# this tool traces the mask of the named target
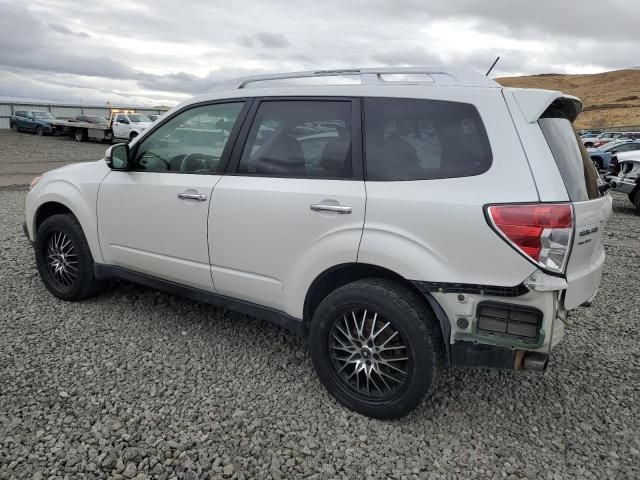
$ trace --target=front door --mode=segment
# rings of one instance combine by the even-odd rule
[[[229,173],[220,180],[214,189],[209,224],[209,242],[214,282],[218,293],[280,310],[301,318],[304,293],[313,276],[334,265],[356,261],[364,221],[365,193],[361,162],[359,102],[348,99],[319,100],[315,99],[264,99],[255,106],[253,123],[246,123],[232,158]]]
[[[129,138],[130,124],[129,120],[125,114],[120,113],[115,116],[113,121],[112,128],[114,137],[119,138]]]
[[[142,139],[130,152],[131,171],[111,171],[100,187],[98,199],[98,211],[100,243],[105,263],[122,267],[140,273],[209,291],[214,291],[210,270],[207,236],[207,220],[212,190],[221,177],[219,173],[228,154],[229,139],[234,135],[234,127],[243,109],[244,101],[195,106],[168,119]]]

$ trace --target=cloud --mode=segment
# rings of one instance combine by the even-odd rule
[[[603,8],[599,0],[540,0],[534,3],[503,0],[480,2],[473,0],[368,0],[308,2],[293,4],[288,0],[246,0],[241,4],[207,0],[190,0],[189,5],[171,0],[111,0],[107,2],[84,2],[80,0],[31,0],[27,2],[0,0],[0,55],[0,95],[15,95],[27,88],[48,96],[92,95],[99,99],[110,95],[122,98],[177,99],[201,93],[232,77],[265,72],[368,66],[445,64],[485,72],[497,55],[502,56],[493,75],[600,71],[637,65],[637,27],[640,23],[640,2],[612,0],[606,4],[606,19],[596,13]]]
[[[278,33],[261,32],[247,37],[247,35],[240,37],[239,43],[245,47],[262,48],[285,48],[291,44],[283,34]]]
[[[60,24],[50,24],[49,27],[53,30],[61,34],[75,36],[83,38],[89,38],[89,34],[85,32],[75,32],[71,30],[65,26]]]

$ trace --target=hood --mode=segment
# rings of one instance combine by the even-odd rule
[[[616,154],[616,158],[617,157],[619,162],[626,161],[636,161],[640,162],[640,150],[636,150],[638,151],[621,152]]]

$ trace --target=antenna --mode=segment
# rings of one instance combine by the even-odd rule
[[[485,75],[486,76],[488,77],[491,72],[497,63],[500,59],[500,56],[498,56],[495,61],[494,61],[489,69]]]

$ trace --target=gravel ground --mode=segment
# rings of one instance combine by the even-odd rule
[[[108,145],[100,142],[90,142],[78,143],[65,136],[51,136],[39,137],[30,133],[15,133],[8,130],[0,130],[0,186],[29,184],[33,177],[46,171],[71,163],[83,161],[96,160],[104,157],[104,153]]]
[[[124,282],[111,283],[100,296],[81,303],[66,303],[53,298],[42,286],[35,269],[32,251],[21,231],[25,188],[0,188],[0,262],[2,269],[0,296],[0,479],[171,478],[199,479],[210,478],[351,478],[640,478],[640,347],[638,325],[640,318],[640,218],[625,197],[615,195],[615,211],[606,233],[607,262],[601,292],[592,308],[575,310],[564,343],[555,351],[546,373],[450,370],[437,394],[400,421],[378,421],[357,415],[338,405],[320,384],[312,368],[305,341],[271,324]]]

